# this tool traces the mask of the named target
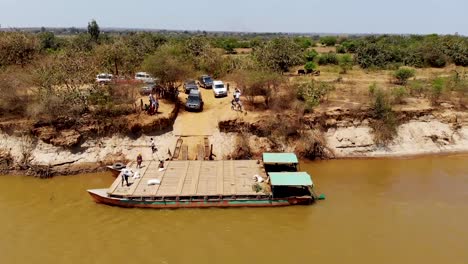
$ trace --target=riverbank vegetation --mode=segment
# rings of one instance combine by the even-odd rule
[[[218,79],[225,79],[241,89],[245,99],[245,108],[254,115],[267,114],[291,123],[273,122],[269,124],[271,130],[270,137],[281,145],[292,138],[303,138],[307,130],[313,131],[313,143],[302,141],[304,156],[311,157],[313,153],[326,153],[324,139],[318,135],[324,128],[307,126],[302,117],[319,112],[325,112],[332,107],[360,111],[365,108],[372,116],[372,126],[377,141],[385,146],[395,135],[399,118],[395,108],[410,107],[426,107],[426,101],[434,108],[448,105],[453,108],[466,110],[468,106],[468,38],[454,35],[424,35],[328,36],[309,36],[266,34],[226,35],[203,32],[174,34],[169,32],[103,32],[96,21],[90,21],[87,31],[77,30],[65,35],[56,34],[44,28],[34,33],[16,31],[0,33],[0,123],[2,129],[28,122],[25,131],[32,131],[43,123],[51,124],[56,130],[76,124],[96,124],[98,131],[118,131],[121,126],[117,118],[140,113],[138,89],[141,85],[132,81],[135,71],[146,71],[156,77],[166,93],[169,104],[178,103],[175,96],[183,80],[207,73]],[[95,75],[102,72],[108,72],[116,76],[116,81],[108,85],[97,85]],[[111,124],[105,122],[112,118]]]

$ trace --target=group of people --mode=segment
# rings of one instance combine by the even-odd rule
[[[242,104],[240,100],[241,94],[241,92],[239,88],[236,88],[233,94],[233,101],[232,99],[231,103],[233,107],[237,104],[241,109],[242,105]]]
[[[128,178],[133,177],[136,175],[129,169],[124,169],[122,175],[122,186],[123,186],[125,182],[128,187],[129,185]],[[137,156],[136,160],[137,164],[136,168],[139,169],[143,168],[142,167],[143,158],[141,153],[140,152]],[[156,151],[157,153],[157,148],[155,142],[153,138],[150,138],[150,142],[149,144],[153,155]],[[162,160],[160,160],[159,168],[163,168],[164,166],[164,161]]]
[[[148,111],[146,112],[150,115],[156,114],[158,111],[159,106],[159,102],[156,96],[152,93],[150,93],[148,97],[149,97],[149,105],[146,110]]]

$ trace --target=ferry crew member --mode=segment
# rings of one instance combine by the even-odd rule
[[[141,168],[142,160],[142,156],[140,152],[137,157],[137,168]]]

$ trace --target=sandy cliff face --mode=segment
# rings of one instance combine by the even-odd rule
[[[453,152],[468,152],[468,113],[451,111],[447,110],[418,116],[404,122],[398,127],[397,136],[385,147],[377,145],[373,138],[372,130],[367,123],[363,122],[350,126],[329,128],[325,134],[328,145],[334,152],[337,157],[374,157],[397,156],[444,153]]]

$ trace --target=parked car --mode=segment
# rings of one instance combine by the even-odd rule
[[[213,92],[215,97],[218,97],[227,96],[227,89],[225,84],[221,81],[213,81]]]
[[[204,102],[203,101],[202,96],[199,90],[198,89],[196,90],[192,89],[189,94],[185,105],[186,110],[191,110],[202,111],[203,109]]]
[[[135,79],[141,81],[145,82],[146,83],[154,82],[155,81],[153,77],[147,73],[145,72],[137,72],[135,76]]]
[[[198,87],[195,81],[196,80],[191,79],[184,81],[184,90],[186,94],[189,94],[192,89],[194,90],[198,90]]]
[[[212,88],[213,82],[212,78],[210,76],[206,75],[202,75],[199,79],[200,86],[204,88],[208,88],[206,89]]]
[[[148,95],[153,92],[154,92],[157,85],[155,82],[151,82],[149,83],[145,83],[147,84],[140,89],[140,94],[143,95]]]
[[[105,73],[101,73],[96,76],[96,82],[100,84],[104,84],[109,83],[112,81],[113,77],[113,75],[111,74]]]

